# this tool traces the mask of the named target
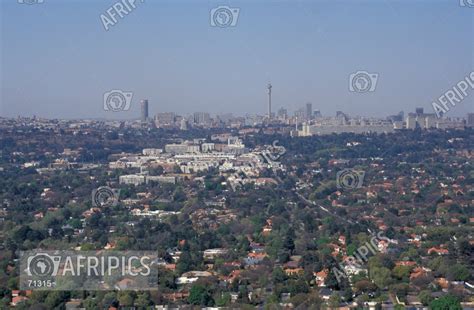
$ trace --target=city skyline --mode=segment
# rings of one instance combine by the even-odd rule
[[[474,66],[472,35],[473,9],[461,6],[458,1],[438,1],[429,5],[420,2],[396,1],[352,3],[347,2],[331,3],[320,1],[315,3],[299,2],[294,5],[285,2],[257,3],[237,1],[228,5],[240,9],[236,26],[223,29],[209,24],[209,13],[223,3],[213,2],[205,5],[184,1],[176,3],[136,3],[137,8],[106,31],[100,18],[115,1],[64,4],[53,0],[34,5],[2,1],[2,91],[0,117],[31,116],[71,119],[79,118],[133,119],[140,116],[140,100],[146,98],[150,101],[150,117],[159,112],[174,112],[185,114],[194,111],[204,111],[214,114],[231,113],[238,115],[266,113],[268,101],[266,85],[272,83],[272,107],[274,112],[281,108],[294,111],[309,102],[324,115],[333,115],[340,110],[349,114],[382,117],[421,107],[430,112],[432,103],[471,71]],[[112,114],[103,109],[103,94],[114,89],[133,92],[130,110]],[[377,88],[367,94],[350,91],[350,76],[360,71],[377,74]],[[445,115],[449,117],[463,117],[472,110],[472,94]],[[18,27],[23,24],[34,25],[30,27]]]

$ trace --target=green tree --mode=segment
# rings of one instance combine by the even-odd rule
[[[135,306],[139,307],[140,308],[145,308],[151,304],[150,297],[148,293],[144,293],[138,295],[135,301]]]
[[[114,292],[110,292],[106,294],[105,294],[103,298],[101,303],[104,308],[108,308],[117,301],[116,297],[116,293]]]
[[[196,284],[191,287],[189,294],[188,301],[191,304],[195,305],[208,306],[212,306],[214,305],[214,301],[209,291],[204,285],[200,284]]]
[[[448,269],[448,278],[458,281],[465,281],[469,279],[470,275],[469,269],[465,266],[461,264],[456,264]]]
[[[189,251],[183,251],[181,255],[180,256],[179,261],[178,261],[176,266],[177,270],[178,273],[181,274],[185,272],[190,271],[192,267],[192,259],[191,255]]]
[[[223,293],[217,298],[216,299],[216,306],[221,307],[223,307],[229,305],[231,300],[231,296],[230,293],[226,292],[224,293]]]
[[[388,286],[391,282],[391,273],[389,269],[384,267],[375,267],[371,269],[369,273],[371,278],[378,287],[383,289],[384,288]]]
[[[287,233],[284,240],[283,246],[290,251],[291,254],[295,248],[295,244],[294,242],[295,238],[295,234],[294,230],[290,228]]]
[[[393,276],[399,280],[408,279],[409,276],[412,268],[408,266],[396,266],[393,270],[392,272]]]
[[[462,310],[462,307],[459,300],[455,297],[451,295],[448,295],[441,297],[432,301],[429,306],[431,310]]]
[[[52,291],[48,293],[48,295],[45,300],[45,304],[48,308],[49,309],[53,309],[60,305],[64,302],[69,298],[69,293],[62,291]]]
[[[99,304],[97,300],[97,299],[90,297],[83,301],[83,306],[87,309],[97,309],[99,308]]]
[[[287,276],[283,270],[283,269],[279,267],[275,267],[272,273],[272,278],[274,283],[280,283],[284,282],[287,278]]]
[[[339,306],[341,302],[341,299],[339,294],[335,293],[333,293],[330,297],[328,301],[329,308],[332,309],[337,309]]]
[[[423,305],[428,306],[433,300],[433,298],[431,292],[427,290],[422,290],[418,296],[418,297]]]
[[[124,306],[126,307],[133,306],[134,302],[134,296],[129,292],[120,292],[119,295],[118,299],[120,306]]]

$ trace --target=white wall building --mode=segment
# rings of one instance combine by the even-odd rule
[[[139,185],[145,183],[145,176],[143,175],[123,175],[119,177],[119,183],[122,184],[128,184]]]

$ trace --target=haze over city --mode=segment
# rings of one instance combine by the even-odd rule
[[[460,6],[458,1],[293,1],[233,1],[224,3],[215,1],[153,1],[137,2],[134,10],[106,32],[100,18],[115,1],[69,1],[47,0],[37,5],[20,5],[15,1],[1,0],[2,19],[1,117],[36,116],[50,118],[96,118],[127,119],[138,118],[140,113],[140,99],[148,98],[151,116],[159,112],[175,112],[185,115],[199,110],[211,113],[266,114],[267,102],[266,84],[271,82],[273,86],[273,108],[276,112],[281,106],[292,112],[309,102],[324,115],[334,115],[338,110],[352,115],[383,116],[422,107],[431,114],[431,103],[465,77],[474,68],[474,8]],[[134,92],[130,110],[108,114],[103,108],[103,94],[114,89]],[[210,11],[219,4],[241,9],[235,27],[220,28],[210,26]],[[349,75],[362,70],[378,74],[377,91],[362,94],[349,91]],[[464,116],[473,110],[473,98],[471,94],[449,112],[449,116]]]
[[[56,0],[1,0],[0,133],[0,308],[17,310],[86,309],[225,310],[229,309],[358,310],[474,310],[474,0]]]

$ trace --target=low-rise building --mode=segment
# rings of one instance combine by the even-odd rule
[[[143,175],[123,175],[119,177],[119,183],[122,184],[128,184],[139,185],[145,183],[145,176]]]

